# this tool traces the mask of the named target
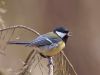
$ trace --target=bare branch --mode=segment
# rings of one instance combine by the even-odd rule
[[[63,51],[61,51],[62,54],[65,58],[72,69],[74,71],[75,75],[77,75],[77,74],[73,66],[67,57]]]
[[[14,25],[16,26],[5,27],[7,28],[0,29],[0,31],[2,31],[15,28],[23,28],[32,32],[37,33],[35,34],[40,35],[37,31],[33,29],[23,25]]]
[[[53,70],[54,71],[53,65],[54,63],[53,62],[53,58],[51,57],[49,58],[48,59],[49,63],[48,67],[49,65],[49,74],[47,75],[54,75],[53,72],[54,74]]]

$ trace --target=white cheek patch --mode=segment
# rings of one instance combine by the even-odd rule
[[[62,38],[67,34],[65,33],[61,33],[63,32],[56,31],[57,34]]]

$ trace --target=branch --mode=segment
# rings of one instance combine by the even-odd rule
[[[62,54],[65,58],[71,67],[75,74],[76,75],[78,75],[75,70],[73,66],[67,57],[63,51],[61,51]]]
[[[53,58],[51,56],[49,59],[48,57],[49,65],[48,63],[49,69],[49,74],[47,75],[54,75],[53,72],[54,74],[53,69],[54,71],[53,67],[54,69],[53,64]]]
[[[26,26],[22,25],[14,25],[16,26],[5,27],[7,28],[0,29],[0,31],[2,31],[15,28],[23,28],[30,31],[36,33],[39,37],[40,34],[35,30]]]

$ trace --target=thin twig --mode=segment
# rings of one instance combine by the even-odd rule
[[[62,54],[65,58],[72,69],[74,71],[75,75],[78,75],[75,70],[73,66],[67,57],[63,51],[61,51]]]
[[[23,28],[32,32],[33,32],[39,36],[40,34],[35,30],[26,26],[22,25],[14,25],[16,26],[5,27],[7,28],[0,29],[0,31],[2,31],[15,28]]]

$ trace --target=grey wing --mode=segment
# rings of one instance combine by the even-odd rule
[[[35,46],[40,47],[50,45],[53,43],[49,38],[41,35],[42,36],[37,37],[36,39],[31,42],[30,43],[28,46]]]

